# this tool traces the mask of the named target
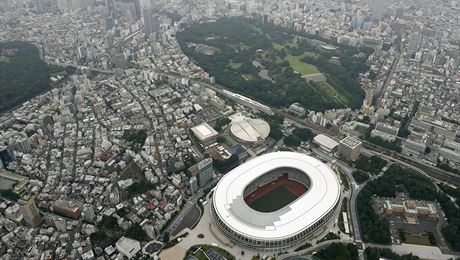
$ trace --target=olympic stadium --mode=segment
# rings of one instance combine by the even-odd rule
[[[241,246],[262,251],[279,251],[291,248],[313,237],[317,231],[326,225],[332,218],[340,200],[341,188],[339,181],[335,173],[326,165],[317,159],[303,154],[292,152],[275,152],[259,156],[243,164],[226,174],[219,182],[214,190],[211,208],[211,215],[214,222],[231,241]]]

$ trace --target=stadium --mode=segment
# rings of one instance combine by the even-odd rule
[[[214,190],[211,208],[211,215],[214,222],[229,239],[236,244],[253,249],[263,251],[279,251],[291,248],[310,238],[330,221],[340,201],[341,188],[338,179],[333,171],[326,165],[317,159],[303,154],[292,152],[274,152],[257,157],[243,164],[226,174],[219,182]]]

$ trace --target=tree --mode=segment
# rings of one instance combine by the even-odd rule
[[[100,223],[98,223],[98,227],[100,228],[107,229],[117,229],[121,228],[119,226],[116,218],[112,216],[103,216],[103,217]]]
[[[122,137],[125,141],[131,144],[131,149],[134,151],[139,152],[143,145],[144,145],[145,141],[147,138],[147,134],[146,130],[143,129],[139,130],[134,129],[124,130]]]
[[[57,66],[51,66],[46,63],[40,58],[39,51],[33,44],[26,42],[15,41],[11,42],[0,43],[0,114],[28,100],[37,95],[48,91],[51,87],[49,80],[52,73],[61,72],[65,74],[64,68]]]
[[[284,138],[284,143],[286,146],[293,147],[298,147],[301,143],[300,139],[296,136],[294,135],[290,135]]]
[[[217,142],[221,144],[226,142],[228,140],[223,136],[218,136],[216,139]]]
[[[232,121],[229,118],[225,117],[221,118],[220,118],[216,120],[215,124],[214,129],[220,132],[222,131],[222,127],[229,124]]]
[[[281,139],[283,137],[283,133],[282,133],[280,125],[274,121],[268,121],[268,123],[270,127],[269,137],[270,137],[277,141]]]
[[[239,159],[238,155],[236,154],[232,154],[228,159],[220,160],[213,160],[213,166],[219,171],[224,173],[234,168],[238,165]]]
[[[319,251],[315,256],[321,259],[327,259],[348,260],[353,260],[358,259],[358,253],[357,246],[353,244],[334,243]]]
[[[431,148],[427,146],[425,149],[425,154],[427,154],[431,153]]]
[[[315,135],[310,129],[306,128],[295,128],[292,133],[302,141],[311,141],[314,137]]]
[[[147,237],[148,239],[146,232],[138,225],[136,224],[131,227],[131,228],[127,230],[126,236],[133,239],[141,241],[146,241]]]
[[[164,243],[168,242],[170,238],[169,237],[169,233],[168,232],[164,232],[163,237],[162,239]]]

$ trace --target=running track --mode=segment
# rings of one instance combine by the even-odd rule
[[[288,179],[288,176],[282,176],[277,179],[262,186],[257,189],[253,192],[247,195],[244,199],[247,205],[250,205],[265,195],[272,191],[278,187],[283,186],[287,188],[291,193],[298,197],[305,193],[308,189],[302,184],[296,181]]]

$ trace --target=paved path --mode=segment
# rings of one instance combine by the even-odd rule
[[[460,256],[454,255],[443,254],[438,247],[409,244],[393,245],[386,245],[372,244],[370,243],[365,245],[369,246],[367,247],[387,248],[398,254],[404,255],[405,254],[413,254],[418,256],[423,259],[431,259],[435,260],[454,259]]]

